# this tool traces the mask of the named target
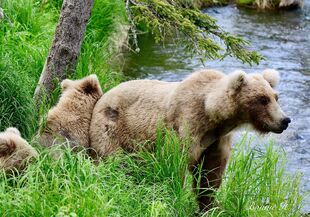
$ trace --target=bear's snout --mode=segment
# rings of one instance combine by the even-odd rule
[[[292,120],[288,117],[287,117],[283,119],[282,119],[281,123],[281,127],[283,131],[287,129],[289,124],[291,121]]]

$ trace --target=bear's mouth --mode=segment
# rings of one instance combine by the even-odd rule
[[[282,131],[286,130],[281,127],[272,127],[266,124],[262,124],[259,128],[257,127],[256,127],[259,131],[263,133],[267,133],[271,132],[273,133],[280,134],[284,132]]]
[[[268,124],[268,122],[264,121],[263,121],[260,119],[258,119],[252,118],[251,121],[254,128],[254,129],[260,133],[265,134],[272,132],[273,133],[279,134],[283,133],[283,131],[287,129],[287,125],[285,126],[281,125],[281,123],[277,124]]]
[[[267,124],[263,122],[257,122],[257,121],[253,123],[254,127],[259,133],[266,134],[272,132],[277,134],[281,134],[284,130],[282,128],[278,128],[272,127]]]
[[[271,130],[271,132],[278,134],[280,134],[285,130],[281,129],[277,129],[275,130]]]

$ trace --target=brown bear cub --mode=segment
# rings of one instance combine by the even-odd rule
[[[62,94],[57,105],[48,112],[46,125],[40,136],[40,143],[44,146],[49,147],[55,144],[61,144],[68,141],[72,148],[82,147],[89,148],[89,128],[94,106],[103,93],[97,76],[93,74],[79,80],[71,80],[67,79],[61,82]]]
[[[194,185],[199,187],[199,203],[201,209],[207,209],[213,200],[205,189],[219,187],[230,153],[232,132],[239,127],[248,124],[252,126],[258,131],[262,133],[274,132],[281,133],[289,126],[290,120],[282,111],[277,101],[278,96],[273,88],[278,84],[279,74],[274,70],[266,70],[262,73],[248,74],[240,70],[227,75],[215,70],[203,70],[192,74],[186,79],[180,82],[167,82],[151,80],[137,80],[124,82],[103,95],[95,106],[90,128],[91,147],[102,157],[110,155],[118,149],[123,149],[131,151],[136,150],[137,143],[147,140],[154,140],[156,136],[156,130],[159,122],[163,122],[169,127],[175,129],[181,137],[187,137],[188,132],[193,140],[189,148],[190,161],[189,166],[195,176],[197,176],[197,165],[202,164],[200,183],[196,183],[196,178]]]
[[[35,157],[38,155],[37,151],[31,146],[22,138],[18,129],[11,127],[12,128],[7,128],[4,132],[0,132],[0,170],[4,170],[7,172],[11,170],[17,170],[19,171],[25,168],[27,162],[30,158]]]

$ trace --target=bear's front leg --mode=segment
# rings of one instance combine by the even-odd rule
[[[231,135],[226,136],[222,137],[210,146],[202,153],[198,162],[193,168],[192,171],[194,178],[193,188],[195,189],[198,194],[198,198],[199,206],[201,211],[206,211],[212,207],[213,197],[214,190],[219,188],[221,183],[223,174],[230,154],[231,144]]]

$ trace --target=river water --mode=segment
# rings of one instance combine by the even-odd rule
[[[126,56],[125,74],[137,78],[141,78],[156,79],[168,81],[179,81],[183,79],[193,71],[205,67],[214,68],[227,73],[237,69],[242,69],[249,73],[260,71],[266,68],[273,68],[278,70],[281,75],[281,82],[277,89],[280,93],[279,98],[279,102],[286,114],[292,118],[292,122],[287,130],[280,135],[270,135],[269,137],[259,138],[260,142],[265,141],[269,141],[271,136],[275,141],[277,145],[283,147],[287,154],[288,161],[287,166],[288,171],[293,174],[299,172],[303,173],[301,190],[308,193],[304,201],[304,212],[310,212],[310,96],[310,0],[305,0],[305,4],[303,9],[287,11],[281,11],[263,12],[250,9],[238,8],[234,5],[210,8],[204,11],[218,20],[218,24],[225,30],[232,33],[240,35],[252,42],[252,47],[265,56],[266,60],[261,62],[260,66],[252,66],[244,65],[240,62],[232,58],[227,58],[222,61],[207,61],[202,63],[198,57],[191,57],[181,48],[168,41],[164,45],[156,44],[150,36],[144,35],[139,38],[139,46],[141,50],[138,54],[130,53]]]

